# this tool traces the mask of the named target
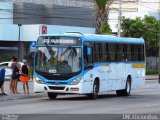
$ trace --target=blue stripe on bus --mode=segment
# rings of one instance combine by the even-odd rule
[[[142,38],[132,38],[118,37],[103,35],[85,35],[69,34],[48,34],[44,35],[40,35],[43,36],[55,36],[70,37],[77,37],[81,38],[83,42],[87,41],[92,42],[92,41],[97,42],[105,42],[114,43],[112,42],[117,43],[127,43],[140,44],[144,44],[144,39]]]
[[[65,83],[69,84],[74,80],[79,77],[83,76],[84,75],[83,72],[83,70],[81,73],[67,80],[49,80],[40,75],[35,72],[35,75],[41,79],[44,83],[49,85],[50,84],[46,82],[49,82],[51,83],[54,82],[52,83],[57,82]],[[59,85],[61,85],[60,83]]]

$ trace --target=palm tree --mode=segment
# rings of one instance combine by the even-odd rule
[[[99,33],[99,29],[100,29],[102,25],[106,25],[109,26],[108,23],[109,8],[110,6],[115,0],[93,0],[95,1],[96,9],[96,32]]]

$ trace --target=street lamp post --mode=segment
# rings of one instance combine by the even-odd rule
[[[117,36],[120,37],[121,37],[121,22],[122,10],[122,0],[119,0],[119,9],[118,22],[118,31]]]
[[[158,36],[159,44],[158,42],[159,50],[159,55],[158,64],[159,76],[159,85],[160,83],[160,27],[159,29]],[[159,19],[159,25],[157,26],[160,26],[160,9],[158,9]]]
[[[18,61],[20,61],[20,29],[22,24],[18,24],[19,29],[18,40]]]

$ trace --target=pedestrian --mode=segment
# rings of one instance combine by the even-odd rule
[[[29,84],[28,84],[30,77],[29,72],[30,74],[29,70],[29,66],[27,64],[27,60],[23,59],[23,63],[24,63],[21,68],[21,75],[20,80],[23,84],[24,95],[25,93],[26,95],[26,88],[27,90],[27,94],[29,94]]]
[[[1,69],[0,72],[0,83],[1,95],[7,95],[4,91],[4,85],[5,73],[5,69]]]
[[[14,94],[19,94],[19,91],[18,93],[17,88],[18,80],[20,76],[19,71],[20,71],[18,67],[17,58],[15,58],[17,57],[13,58],[13,61],[11,65],[12,73],[11,77],[12,75],[11,85],[11,93]]]
[[[12,56],[11,60],[8,65],[8,67],[11,71],[12,74],[13,71],[11,67],[12,63],[13,63],[13,59],[17,57],[13,56]],[[11,80],[12,82],[12,75],[11,73],[10,79],[10,83],[9,87],[10,93],[12,91],[11,88],[12,84]]]

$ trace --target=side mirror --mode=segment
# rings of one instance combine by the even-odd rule
[[[93,69],[93,65],[87,65],[89,66],[85,67],[85,69]]]

